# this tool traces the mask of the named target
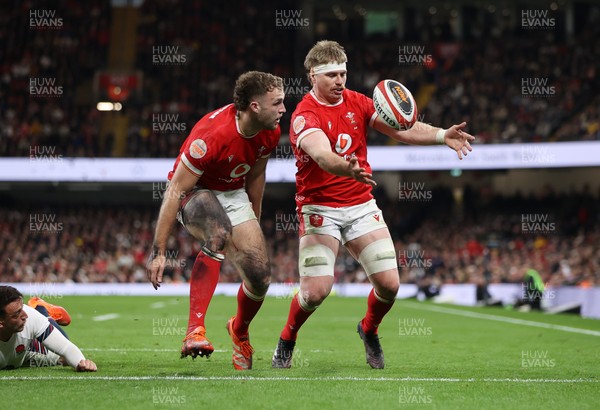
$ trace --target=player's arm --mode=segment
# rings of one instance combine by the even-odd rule
[[[268,158],[259,158],[257,162],[247,174],[245,180],[245,188],[252,206],[254,213],[260,223],[262,201],[263,197],[266,179],[266,169]]]
[[[428,145],[445,144],[450,148],[457,152],[459,159],[462,159],[462,155],[467,155],[472,149],[470,142],[474,141],[475,137],[462,130],[466,127],[466,122],[455,125],[446,130],[417,121],[409,130],[397,130],[390,127],[378,116],[373,123],[373,128],[382,133],[397,141],[412,145]]]
[[[80,349],[70,341],[59,331],[51,325],[50,325],[44,334],[37,339],[43,338],[46,332],[50,332],[41,342],[46,348],[60,356],[63,357],[66,362],[77,371],[85,371],[94,372],[97,370],[97,366],[93,361],[86,359]]]
[[[357,158],[351,158],[348,162],[339,156],[332,151],[328,138],[321,130],[317,130],[310,133],[302,138],[299,143],[299,147],[315,161],[320,168],[334,175],[341,176],[350,177],[360,182],[368,184],[373,186],[377,185],[372,178],[372,174],[366,172],[365,169],[359,166]]]
[[[147,267],[147,273],[150,280],[155,289],[159,288],[162,279],[166,258],[165,256],[168,238],[173,227],[183,194],[189,192],[196,184],[199,177],[188,169],[183,162],[180,162],[176,169],[164,195],[156,225],[152,254],[152,258]]]

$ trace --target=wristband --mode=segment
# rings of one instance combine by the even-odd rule
[[[436,144],[443,145],[441,144],[445,144],[445,134],[447,130],[446,130],[442,128],[438,130],[436,134]]]

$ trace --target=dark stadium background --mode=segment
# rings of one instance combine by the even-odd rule
[[[466,162],[477,157],[480,147],[499,144],[587,142],[586,149],[598,151],[600,135],[600,90],[598,77],[600,46],[600,6],[594,1],[377,1],[363,2],[303,1],[223,2],[193,1],[7,1],[0,5],[0,281],[31,283],[146,282],[145,266],[165,179],[152,182],[41,181],[36,177],[11,174],[8,159],[20,158],[54,165],[86,158],[174,159],[193,124],[204,114],[230,102],[235,77],[251,68],[271,72],[285,78],[287,112],[282,123],[283,139],[273,159],[292,158],[287,133],[291,111],[308,88],[302,64],[307,49],[319,39],[339,40],[349,56],[348,87],[369,95],[378,81],[389,77],[403,82],[416,96],[422,121],[446,128],[464,120],[477,140]],[[401,162],[396,169],[374,174],[382,187],[374,191],[397,246],[402,281],[428,289],[448,284],[475,284],[522,283],[524,269],[537,269],[548,286],[596,287],[600,282],[600,161],[578,165],[579,155],[571,156],[571,167],[555,167],[556,155],[544,148],[543,157],[533,156],[531,167],[488,169],[456,169],[405,171]],[[292,182],[267,184],[262,224],[270,248],[274,283],[297,282],[297,241]],[[166,281],[185,283],[198,247],[179,226],[173,233],[169,246],[174,262],[167,271]],[[340,252],[336,266],[337,283],[367,283],[366,275],[348,255]],[[397,149],[394,142],[373,131],[369,144]],[[240,280],[230,264],[223,265],[221,283]],[[98,111],[100,100],[120,105],[120,111]],[[523,220],[532,216],[543,223],[525,230]]]

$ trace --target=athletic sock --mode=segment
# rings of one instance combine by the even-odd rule
[[[248,334],[249,324],[258,312],[264,300],[264,296],[258,296],[249,291],[243,282],[242,283],[239,288],[237,296],[237,301],[238,303],[236,316],[232,326],[235,334],[239,336],[244,336]]]
[[[304,300],[297,294],[293,298],[290,305],[290,309],[287,321],[283,330],[280,335],[281,339],[288,341],[296,341],[298,331],[308,318],[316,309],[316,307],[312,308],[308,306]]]
[[[368,297],[368,306],[366,314],[361,323],[363,330],[366,334],[377,334],[379,324],[382,322],[383,318],[392,307],[396,299],[387,300],[378,295],[375,291],[375,289],[372,289]]]
[[[190,305],[187,335],[199,326],[204,326],[206,313],[219,279],[221,261],[207,256],[204,252],[200,251],[193,265],[190,280]]]

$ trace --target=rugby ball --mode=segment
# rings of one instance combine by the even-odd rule
[[[394,80],[386,79],[378,83],[373,92],[373,100],[375,109],[378,115],[386,124],[392,128],[400,130],[406,130],[411,128],[417,120],[418,112],[416,103],[410,91],[402,84]]]

